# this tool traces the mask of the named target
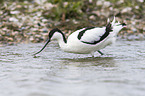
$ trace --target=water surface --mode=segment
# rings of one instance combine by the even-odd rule
[[[106,55],[100,56],[96,51],[95,58],[91,58],[91,55],[74,54],[70,53],[66,53],[60,50],[56,42],[51,42],[46,49],[35,58],[31,55],[41,49],[44,43],[31,44],[19,44],[14,46],[10,46],[0,47],[0,96],[144,96],[145,94],[145,41],[130,41],[118,40],[114,46],[110,46],[105,48],[106,49],[100,50]]]

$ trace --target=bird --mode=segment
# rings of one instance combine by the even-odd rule
[[[103,27],[87,27],[77,30],[68,36],[68,39],[65,38],[65,35],[60,29],[56,28],[53,29],[49,32],[48,37],[48,38],[45,44],[42,48],[42,49],[33,55],[35,56],[39,53],[46,47],[49,42],[53,40],[57,40],[60,48],[65,52],[71,53],[82,54],[91,54],[92,57],[94,57],[94,54],[96,51],[102,55],[104,54],[104,53],[100,51],[102,49],[111,44],[115,42],[118,32],[123,28],[127,26],[125,25],[127,24],[118,22],[116,24],[115,15],[114,18],[112,22],[111,23],[108,17],[107,24],[107,25]]]

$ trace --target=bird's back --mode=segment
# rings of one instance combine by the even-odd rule
[[[91,53],[91,51],[96,51],[102,48],[103,47],[104,47],[105,44],[103,44],[103,46],[100,44],[103,43],[105,41],[105,37],[106,39],[108,35],[106,35],[106,27],[101,27],[103,28],[97,27],[93,27],[91,28],[83,28],[72,33],[68,38],[68,39],[67,43],[71,51],[75,51],[79,53]]]

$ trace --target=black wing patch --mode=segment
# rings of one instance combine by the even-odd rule
[[[85,32],[85,31],[90,30],[96,27],[86,27],[85,29],[80,32],[79,31],[78,37],[79,41],[83,35]]]
[[[94,42],[85,42],[85,41],[80,41],[87,44],[91,44],[91,45],[94,45],[102,41],[103,40],[107,37],[111,31],[114,31],[112,29],[111,23],[108,23],[105,30],[106,32],[100,38],[98,41],[94,41]],[[84,30],[79,33],[81,37],[82,37],[83,34],[84,34],[84,32],[87,30]],[[81,38],[80,39],[78,38],[80,40]],[[79,36],[78,36],[79,37]]]

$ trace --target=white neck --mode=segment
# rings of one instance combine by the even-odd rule
[[[59,45],[61,49],[65,51],[67,48],[67,43],[64,42],[63,38],[57,40]]]
[[[55,33],[52,38],[52,40],[57,40],[59,45],[61,49],[65,51],[66,50],[68,45],[67,44],[65,37],[61,34],[59,33]]]

